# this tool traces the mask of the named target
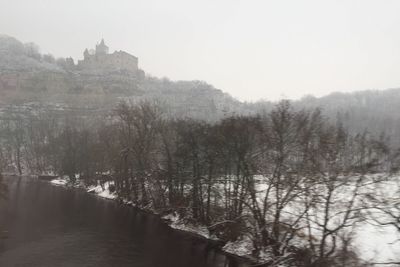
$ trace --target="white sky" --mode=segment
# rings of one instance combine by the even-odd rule
[[[400,87],[400,0],[179,0],[0,0],[0,33],[13,36],[24,42],[33,41],[41,47],[42,52],[64,57],[71,56],[75,59],[82,58],[82,52],[86,47],[91,48],[103,37],[112,50],[124,50],[137,56],[142,69],[155,76],[166,76],[173,80],[204,80],[242,100],[270,99],[275,100],[282,97],[297,98],[305,94],[324,95],[333,91],[348,91]]]

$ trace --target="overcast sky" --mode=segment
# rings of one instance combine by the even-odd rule
[[[400,0],[179,0],[0,0],[0,33],[13,36],[24,42],[33,41],[41,47],[41,51],[60,57],[72,56],[75,60],[82,58],[82,52],[86,47],[91,48],[103,37],[112,50],[124,50],[139,57],[140,68],[153,75],[168,77],[173,80],[204,80],[242,100],[270,99],[275,100],[283,97],[298,98],[306,94],[323,95],[333,91],[348,91],[400,87]]]

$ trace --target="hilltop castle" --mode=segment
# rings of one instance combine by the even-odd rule
[[[96,45],[95,50],[91,50],[85,49],[84,54],[84,59],[78,61],[77,68],[82,71],[93,72],[97,73],[122,72],[138,73],[139,70],[138,65],[138,58],[123,51],[116,51],[110,54],[109,51],[109,47],[105,43],[103,38],[100,43]]]

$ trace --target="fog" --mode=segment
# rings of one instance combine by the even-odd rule
[[[270,99],[275,100],[283,97],[298,98],[305,94],[324,95],[333,91],[348,91],[396,87],[400,86],[400,16],[400,2],[395,0],[380,1],[376,0],[326,1],[309,0],[301,1],[266,1],[262,0],[244,1],[233,0],[203,1],[176,0],[116,1],[97,0],[77,1],[56,1],[0,0],[0,33],[13,36],[25,42],[33,41],[39,45],[44,53],[51,53],[58,57],[82,58],[82,51],[87,47],[91,47],[103,37],[112,50],[124,50],[139,57],[141,69],[155,76],[166,76],[174,80],[204,80],[242,100]]]
[[[400,0],[246,0],[157,0],[135,1],[0,0],[0,266],[30,266],[35,267],[78,266],[209,267],[238,267],[259,266],[282,267],[346,267],[400,266],[400,149]]]

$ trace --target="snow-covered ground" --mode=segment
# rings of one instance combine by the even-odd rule
[[[68,184],[68,180],[61,178],[57,178],[52,180],[51,179],[51,183],[54,185],[60,185],[64,186]]]
[[[384,226],[375,224],[373,220],[370,219],[354,224],[352,245],[355,251],[362,260],[368,262],[400,262],[400,233],[396,228],[391,225]],[[371,182],[369,186],[362,187],[360,194],[372,194],[375,196],[380,196],[381,200],[387,200],[389,204],[399,200],[400,196],[400,176],[390,176],[383,174],[375,174],[373,175],[367,175],[364,179],[372,181],[381,179],[382,177],[386,177],[384,180],[376,184]],[[226,252],[242,256],[247,256],[251,255],[253,248],[251,238],[243,237],[236,241],[227,243],[223,248]],[[340,213],[340,208],[347,204],[355,187],[350,184],[339,189],[335,194],[334,203],[332,206],[336,208],[336,212]],[[264,177],[260,176],[256,178],[259,182],[257,185],[257,189],[260,205],[262,205],[264,194],[268,187]],[[286,216],[289,220],[291,215],[301,213],[301,206],[294,203],[289,206],[285,207]],[[290,243],[297,246],[308,246],[307,240],[303,238],[299,238],[295,237]],[[373,209],[369,211],[373,217],[383,218],[385,214]],[[368,204],[368,201],[360,197],[355,204],[355,208],[359,207],[363,204]],[[268,251],[260,253],[260,260],[270,259],[270,255]],[[331,223],[334,224],[340,221],[340,215],[336,218],[331,218]],[[318,236],[318,231],[313,233],[314,236]],[[357,176],[349,178],[355,180]],[[347,229],[351,230],[352,226]],[[316,229],[319,227],[314,225]],[[221,202],[225,201],[222,198]]]
[[[174,229],[180,230],[196,234],[204,237],[208,239],[218,240],[215,236],[211,235],[207,227],[202,225],[196,225],[189,223],[186,222],[182,219],[179,216],[175,211],[174,213],[168,214],[162,217],[162,218],[168,222],[170,227]]]
[[[92,193],[94,193],[100,197],[108,199],[115,199],[118,197],[116,193],[114,192],[110,192],[110,185],[114,185],[113,184],[112,182],[107,182],[105,183],[104,183],[103,187],[99,184],[96,186],[91,186],[87,187],[87,192]]]
[[[115,199],[118,197],[116,193],[110,191],[110,186],[114,184],[111,182],[105,182],[103,186],[99,183],[98,185],[94,185],[86,187],[83,186],[81,182],[80,183],[79,178],[78,178],[76,182],[71,186],[76,187],[83,187],[85,188],[88,193],[93,193],[100,197],[107,199]],[[70,183],[67,177],[62,178],[61,177],[51,180],[52,185],[58,185],[65,186],[70,184]]]
[[[387,225],[385,226],[379,225],[375,222],[370,220],[370,221],[360,224],[356,229],[354,244],[362,259],[373,262],[400,262],[400,232],[392,225]],[[371,187],[369,189],[376,199],[380,199],[382,201],[386,201],[389,205],[400,200],[400,176],[391,176],[388,180],[381,183],[377,186]],[[378,210],[372,210],[371,213],[372,217],[380,220],[378,221],[386,222],[389,218],[384,214]],[[398,213],[400,211],[393,211]]]
[[[349,231],[354,230],[352,245],[361,260],[369,262],[400,262],[400,232],[392,225],[382,226],[370,219],[359,222],[354,221],[354,228],[350,227],[346,228]],[[390,176],[386,174],[374,174],[364,176],[366,186],[362,186],[359,192],[360,196],[356,200],[353,208],[355,209],[364,207],[362,205],[371,206],[375,205],[366,198],[367,195],[374,195],[375,198],[380,200],[382,203],[386,201],[386,205],[391,205],[400,199],[400,176]],[[332,199],[332,207],[330,226],[334,228],[335,224],[340,223],[343,218],[342,209],[349,203],[355,188],[355,182],[359,176],[347,177],[354,182],[341,187],[337,191]],[[367,217],[379,218],[384,221],[385,214],[375,209],[370,209],[368,213]],[[296,214],[301,208],[293,204],[285,208],[286,214]],[[304,239],[297,238],[293,244],[298,245],[302,243],[308,245]],[[264,192],[267,188],[265,184],[259,184],[259,192]],[[322,213],[313,218],[316,222],[322,218]],[[316,209],[317,214],[323,212],[323,210]],[[318,231],[313,233],[314,236],[318,236]],[[318,229],[318,226],[314,224],[314,228]],[[376,183],[373,181],[380,181]]]
[[[252,241],[249,237],[245,236],[245,237],[239,239],[239,240],[227,242],[223,248],[223,250],[229,253],[240,256],[246,256],[250,255],[254,248]]]
[[[391,262],[400,261],[400,233],[392,226],[381,227],[374,226],[370,224],[365,223],[358,228],[356,234],[354,244],[362,259],[367,261],[374,262]]]

